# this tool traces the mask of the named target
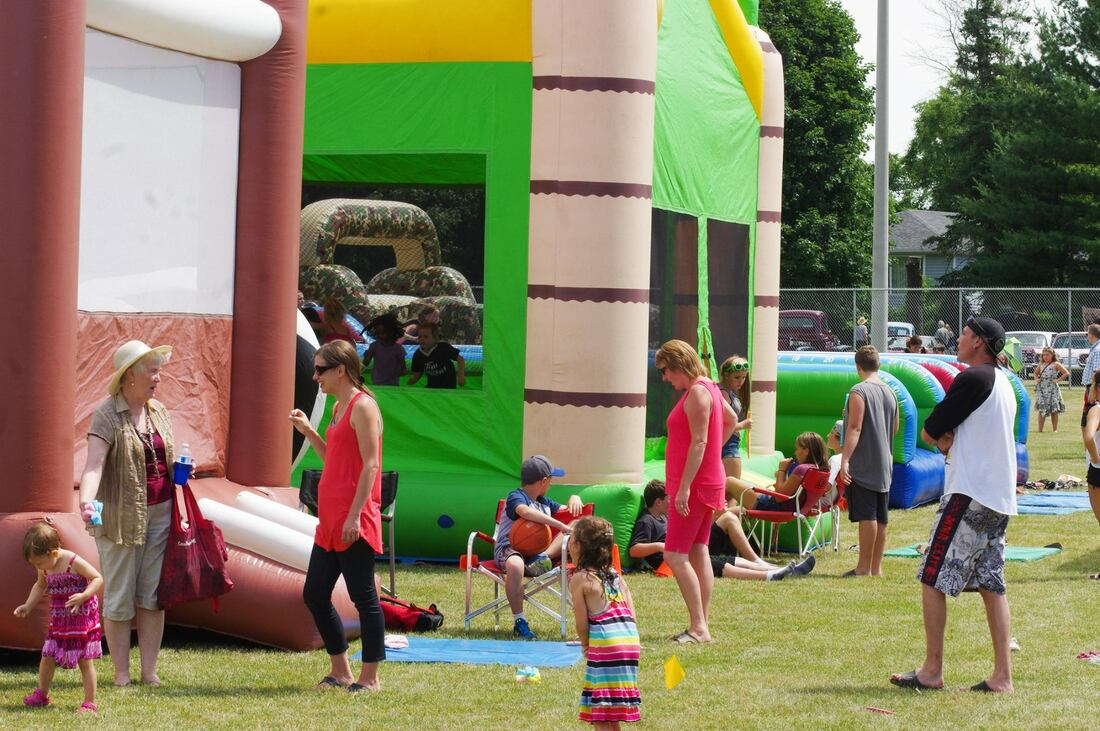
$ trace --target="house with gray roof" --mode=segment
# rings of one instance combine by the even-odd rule
[[[931,286],[937,286],[944,275],[965,266],[972,258],[964,255],[946,256],[937,250],[931,240],[945,232],[956,214],[952,212],[913,209],[900,211],[898,215],[899,221],[889,228],[889,280],[891,288],[903,288],[907,286],[907,263],[913,259],[918,260],[922,278]]]

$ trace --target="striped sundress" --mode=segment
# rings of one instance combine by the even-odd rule
[[[608,606],[596,615],[589,615],[589,644],[584,682],[579,708],[579,719],[590,723],[639,721],[640,717],[640,697],[637,680],[640,646],[639,636],[634,617],[622,591],[619,577],[615,576],[612,582],[603,582],[603,589]]]

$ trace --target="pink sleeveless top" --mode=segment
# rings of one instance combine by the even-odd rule
[[[725,500],[725,471],[721,459],[723,428],[723,400],[718,385],[706,378],[702,378],[696,383],[705,387],[713,400],[708,426],[707,443],[704,455],[691,487],[690,503],[697,503],[716,509],[723,507]],[[690,425],[684,407],[685,399],[693,386],[688,388],[667,417],[666,426],[668,435],[666,449],[666,492],[672,500],[679,488],[691,441]]]
[[[354,498],[363,466],[356,435],[349,419],[354,403],[365,394],[357,393],[330,425],[327,431],[324,466],[318,488],[318,516],[320,521],[315,533],[315,544],[326,550],[344,551],[351,545],[341,540],[342,527]],[[359,535],[379,554],[382,549],[380,508],[381,496],[381,469],[379,469],[359,517]],[[382,442],[379,436],[378,451],[379,465],[382,457]]]

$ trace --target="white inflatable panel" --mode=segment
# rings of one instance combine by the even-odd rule
[[[307,568],[313,544],[313,538],[273,522],[208,498],[202,498],[197,502],[204,517],[215,522],[220,529],[226,542],[304,572]]]
[[[253,493],[241,492],[236,497],[235,504],[238,509],[293,530],[307,536],[312,540],[320,520],[311,515]]]
[[[281,36],[281,21],[277,11],[261,0],[86,0],[86,25],[106,32],[160,47],[215,59],[239,62],[262,56],[275,45]]]
[[[232,315],[235,264],[238,145],[240,125],[240,66],[170,51],[89,29],[86,33],[78,308],[90,312],[157,312],[210,315]]]

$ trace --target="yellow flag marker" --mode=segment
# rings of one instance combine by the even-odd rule
[[[664,664],[665,681],[667,689],[674,689],[685,677],[685,672],[683,666],[674,654]]]

